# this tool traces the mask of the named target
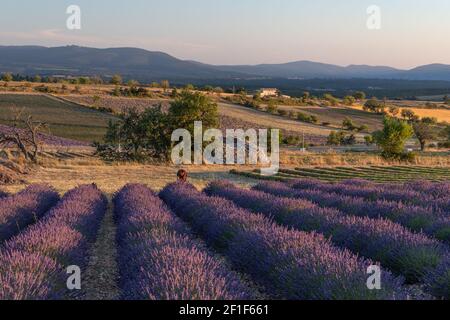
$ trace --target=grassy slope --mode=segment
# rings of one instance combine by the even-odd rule
[[[252,123],[256,123],[260,126],[264,126],[268,128],[277,128],[282,129],[300,134],[303,132],[324,137],[328,136],[332,129],[317,125],[305,123],[278,116],[272,115],[266,112],[231,104],[219,103],[219,110],[220,114],[239,119]]]
[[[328,122],[334,127],[342,128],[342,123],[345,118],[349,118],[354,121],[355,125],[367,125],[371,132],[382,129],[382,123],[383,117],[379,115],[370,113],[364,111],[346,107],[326,107],[310,106],[306,107],[300,106],[278,106],[279,109],[283,109],[289,111],[302,112],[308,115],[314,115],[318,117],[319,123]]]
[[[0,97],[0,124],[11,125],[11,120],[15,113],[14,109],[24,110],[24,113],[32,115],[34,119],[45,122],[49,125],[51,134],[61,137],[90,142],[95,141],[101,141],[106,131],[107,126],[109,119],[115,119],[113,116],[71,103],[62,101],[57,99],[42,95],[32,95],[2,94]]]

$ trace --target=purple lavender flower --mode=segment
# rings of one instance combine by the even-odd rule
[[[0,299],[31,299],[35,300],[48,299],[59,299],[65,297],[65,281],[60,276],[68,265],[79,265],[82,269],[86,266],[89,248],[98,231],[99,223],[105,214],[107,202],[105,197],[95,185],[86,185],[68,192],[56,206],[38,222],[5,243],[0,252],[0,279],[4,280],[6,284],[0,291]]]
[[[33,185],[14,195],[0,199],[0,242],[8,239],[20,232],[24,228],[40,219],[50,208],[56,204],[59,199],[58,193],[51,187],[44,185]]]
[[[251,299],[255,297],[252,291],[226,264],[222,259],[209,252],[200,242],[196,241],[188,228],[175,216],[170,212],[157,195],[143,185],[127,185],[114,197],[115,213],[118,226],[117,238],[119,250],[120,285],[123,299],[178,300],[230,300]]]
[[[55,284],[61,283],[62,279],[61,267],[52,259],[36,253],[31,253],[24,251],[17,251],[13,250],[0,252],[0,300],[43,300],[53,296],[53,293],[56,291]]]
[[[367,278],[366,274],[367,266],[373,264],[368,260],[363,260],[347,250],[335,247],[321,235],[313,233],[307,233],[280,226],[263,216],[251,213],[222,198],[210,197],[197,191],[191,185],[175,183],[166,187],[160,194],[163,200],[205,240],[208,244],[225,255],[237,269],[250,275],[254,281],[263,286],[274,297],[284,299],[400,299],[404,297],[401,281],[393,276],[387,271],[383,270],[383,290],[368,290],[366,283]]]
[[[428,235],[437,239],[450,243],[450,235],[448,232],[449,224],[442,223],[443,219],[447,218],[449,213],[437,208],[433,209],[433,203],[436,204],[437,200],[430,200],[430,206],[423,205],[421,206],[406,204],[401,201],[395,201],[377,200],[376,195],[371,196],[367,195],[359,196],[364,192],[361,187],[360,189],[352,192],[348,187],[325,184],[321,187],[317,185],[314,189],[305,188],[306,184],[302,182],[291,184],[295,190],[290,189],[288,185],[282,184],[275,184],[275,188],[271,188],[269,184],[260,184],[257,189],[281,196],[289,197],[297,199],[307,199],[323,207],[332,207],[340,210],[347,214],[359,216],[366,216],[374,218],[385,218],[402,225],[416,232],[424,232]],[[278,188],[279,192],[274,191]]]
[[[254,212],[263,214],[273,219],[283,225],[305,231],[317,231],[332,239],[335,244],[371,259],[381,262],[383,266],[389,268],[394,272],[403,275],[410,283],[418,282],[426,271],[435,267],[448,249],[437,241],[428,238],[422,234],[415,234],[400,225],[384,219],[371,219],[367,217],[346,216],[341,211],[330,208],[321,208],[310,201],[291,199],[282,197],[296,192],[284,184],[275,182],[262,183],[254,188],[272,193],[271,194],[255,190],[246,190],[238,188],[230,183],[214,182],[209,185],[205,191],[209,195],[219,196],[233,201],[237,204]]]
[[[442,297],[447,300],[450,299],[450,254],[445,257],[435,269],[429,271],[425,277],[425,283],[428,290],[430,292],[437,297]]]

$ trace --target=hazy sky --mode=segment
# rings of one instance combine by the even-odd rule
[[[405,68],[430,63],[450,63],[450,0],[245,0],[91,0],[0,0],[0,45],[33,44],[50,46],[73,44],[97,47],[111,47],[130,46],[166,52],[182,59],[193,59],[207,63],[222,64],[244,64],[275,63],[299,60],[310,60],[344,65],[352,64],[388,65]],[[81,8],[81,30],[70,31],[66,27],[66,8],[73,3]],[[371,4],[381,8],[381,30],[371,30],[367,28],[368,15],[366,11]]]

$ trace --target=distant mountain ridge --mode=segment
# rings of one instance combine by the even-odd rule
[[[174,80],[193,79],[248,79],[257,77],[264,78],[307,79],[348,79],[355,78],[378,79],[423,80],[439,80],[450,81],[450,65],[440,64],[433,64],[422,66],[409,70],[403,70],[385,66],[351,65],[345,67],[336,65],[307,61],[300,61],[278,64],[242,65],[229,66],[225,65],[210,65],[194,61],[181,60],[162,52],[133,48],[114,48],[102,49],[74,46],[54,47],[50,48],[39,46],[0,46],[0,72],[10,72],[31,75],[39,74],[44,75],[94,75],[109,76],[118,73],[125,77],[145,81],[164,79]]]

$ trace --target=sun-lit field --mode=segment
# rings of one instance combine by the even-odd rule
[[[428,117],[436,118],[439,122],[445,122],[450,123],[450,110],[448,109],[441,109],[443,108],[435,109],[430,109],[413,107],[403,108],[399,107],[399,113],[403,110],[408,110],[412,111],[418,116],[421,118]],[[350,107],[358,110],[362,110],[364,108],[360,105],[353,105],[355,106]]]
[[[432,299],[449,298],[448,277],[449,210],[448,183],[421,182],[404,185],[380,185],[361,180],[332,185],[316,180],[293,180],[289,182],[263,182],[249,189],[225,181],[209,183],[203,191],[187,183],[167,183],[159,171],[158,183],[162,189],[159,195],[143,184],[132,184],[116,190],[104,183],[75,186],[83,182],[75,178],[63,187],[69,191],[60,197],[51,186],[33,185],[14,195],[0,194],[0,241],[11,250],[12,254],[0,254],[1,272],[10,272],[0,293],[0,299],[170,299],[174,300],[269,299],[307,300],[312,299]],[[80,266],[86,275],[83,290],[74,295],[63,285],[58,274],[65,264]],[[371,260],[381,262],[384,284],[381,290],[369,290],[366,285],[366,270]],[[32,283],[14,282],[18,265],[22,267],[21,278],[36,279]],[[24,215],[24,210],[34,211],[34,216]],[[140,167],[143,173],[151,167]],[[304,285],[291,287],[292,282]],[[218,175],[207,179],[224,178]],[[149,174],[148,179],[158,179]],[[110,191],[106,197],[102,191]]]
[[[11,125],[16,114],[19,111],[26,115],[31,115],[35,119],[46,123],[51,134],[60,137],[90,142],[95,141],[100,141],[103,139],[109,120],[114,120],[115,117],[101,112],[72,103],[59,100],[50,96],[37,95],[0,94],[0,124]]]
[[[177,172],[181,167],[151,159],[142,162],[101,159],[89,143],[103,139],[109,119],[117,121],[118,114],[131,107],[142,111],[162,103],[167,110],[169,98],[119,98],[98,92],[102,86],[93,89],[99,96],[84,94],[56,95],[0,94],[0,133],[10,133],[14,106],[49,124],[50,132],[39,136],[43,144],[39,150],[37,163],[28,166],[18,150],[7,146],[0,153],[0,178],[9,183],[0,187],[0,246],[9,250],[0,252],[0,277],[7,284],[0,287],[0,299],[127,299],[216,300],[227,299],[276,300],[391,299],[404,300],[449,298],[448,274],[450,159],[446,150],[419,153],[408,165],[398,160],[383,160],[376,147],[362,144],[364,133],[355,133],[359,141],[353,146],[326,146],[327,137],[348,115],[358,124],[367,124],[370,131],[380,128],[381,116],[358,110],[341,107],[280,107],[316,115],[321,119],[316,125],[250,108],[218,101],[220,128],[279,128],[284,135],[304,136],[308,144],[315,144],[306,151],[297,146],[283,145],[280,154],[281,168],[276,176],[265,177],[260,174],[261,166],[241,165],[187,165],[188,183],[177,183]],[[67,289],[59,276],[66,264],[80,266],[83,276],[83,288],[75,294]],[[383,290],[369,290],[367,286],[367,266],[377,262],[383,274]]]
[[[450,169],[447,167],[433,167],[411,166],[371,166],[369,167],[324,167],[308,168],[280,169],[279,174],[274,176],[264,177],[260,175],[258,169],[252,172],[240,171],[232,171],[233,174],[239,175],[251,178],[266,180],[288,181],[303,178],[317,179],[325,181],[335,182],[350,179],[362,179],[382,183],[388,182],[399,183],[417,180],[438,181],[450,181]]]
[[[429,109],[413,108],[409,108],[407,109],[412,111],[421,118],[428,117],[436,118],[439,122],[445,122],[450,123],[450,110],[438,109]]]

